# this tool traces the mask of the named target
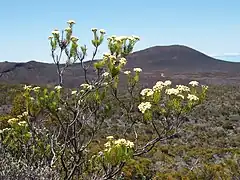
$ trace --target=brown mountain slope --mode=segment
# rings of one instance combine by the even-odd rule
[[[125,69],[130,69],[134,67],[141,67],[143,70],[143,81],[147,84],[151,84],[155,81],[166,78],[161,77],[161,72],[169,79],[176,81],[187,81],[190,79],[194,79],[204,81],[204,83],[222,84],[231,83],[240,83],[240,74],[238,73],[240,69],[240,63],[236,63],[223,61],[212,58],[200,52],[185,46],[174,45],[170,46],[156,46],[135,52],[128,56],[128,63]],[[12,83],[16,84],[20,83],[35,84],[47,84],[54,85],[57,81],[57,72],[54,64],[43,63],[34,61],[30,61],[26,63],[20,63],[0,62],[0,83]],[[77,63],[67,69],[64,76],[64,84],[70,87],[75,87],[82,83],[84,75],[80,65]],[[92,69],[90,72],[91,76],[94,74]]]
[[[171,71],[176,71],[195,72],[197,71],[200,72],[227,71],[232,72],[238,72],[240,65],[240,63],[229,62],[215,59],[204,54],[200,52],[186,46],[176,45],[169,46],[157,46],[149,48],[133,53],[129,58],[129,66],[139,66],[144,67],[149,70],[167,69]]]

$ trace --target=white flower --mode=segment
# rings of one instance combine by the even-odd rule
[[[79,40],[77,37],[73,36],[71,37],[71,41],[76,42]]]
[[[154,94],[152,93],[154,93],[152,89],[148,88],[144,89],[143,89],[140,94],[143,96],[150,96]]]
[[[33,87],[31,85],[27,86],[26,84],[24,87],[24,90],[29,90]]]
[[[55,35],[59,35],[59,31],[56,29],[52,31],[52,34]]]
[[[132,35],[132,36],[134,39],[139,41],[140,39],[140,37],[138,36]]]
[[[171,89],[166,89],[165,93],[169,95],[178,95],[179,94],[179,90],[178,89],[170,88]]]
[[[131,72],[132,71],[124,71],[124,74],[129,75]]]
[[[166,80],[164,83],[165,86],[168,86],[172,84],[173,83],[169,80]]]
[[[70,93],[73,95],[77,93],[78,92],[75,90]]]
[[[115,138],[113,136],[109,136],[105,138],[109,140],[111,140]]]
[[[182,94],[178,94],[177,96],[183,99],[184,99],[184,96]]]
[[[18,124],[18,125],[23,127],[27,125],[27,122],[25,121],[20,121]]]
[[[67,23],[71,25],[71,24],[75,24],[75,21],[73,20],[68,20]]]
[[[66,30],[64,31],[68,32],[72,30],[72,28],[68,27],[64,29]]]
[[[62,88],[59,84],[58,86],[55,86],[56,91],[57,90],[60,90]]]
[[[28,111],[27,113],[26,111],[21,114],[24,116],[28,116]]]
[[[103,145],[107,148],[111,146],[111,144],[112,143],[108,142]]]
[[[53,39],[53,36],[49,36],[48,39],[51,40]]]
[[[194,86],[198,86],[199,84],[200,83],[196,81],[192,81],[188,83],[193,86],[194,88]]]
[[[105,77],[109,76],[109,72],[105,72],[101,75]]]
[[[143,113],[145,113],[146,110],[151,109],[151,105],[152,106],[150,102],[142,102],[142,103],[138,105],[138,109]]]
[[[100,31],[98,31],[102,34],[105,34],[106,33],[104,29],[100,29]]]
[[[208,86],[207,85],[203,85],[201,86],[202,88],[207,90],[208,88]]]
[[[134,147],[134,143],[130,141],[127,141],[127,145],[129,148],[133,148]]]
[[[182,85],[176,85],[176,88],[181,92],[189,92],[190,90],[190,88],[186,86]]]
[[[120,64],[125,65],[126,65],[127,62],[125,58],[122,58],[119,60]]]
[[[84,83],[84,84],[79,85],[85,89],[91,89],[89,90],[93,89],[93,85],[88,84]]]
[[[17,115],[17,118],[20,119],[24,116],[22,115]]]
[[[138,72],[142,72],[142,69],[140,68],[134,68],[133,71]]]
[[[104,82],[103,85],[106,86],[108,85],[108,82]]]
[[[7,121],[9,124],[13,124],[17,122],[19,119],[17,118],[12,118]]]
[[[36,86],[38,87],[34,87],[33,90],[33,91],[37,92],[35,91],[39,91],[40,87]]]
[[[108,57],[112,55],[109,53],[104,53],[103,56]]]
[[[189,99],[191,101],[198,101],[200,99],[198,97],[192,94],[188,94],[187,99]]]
[[[97,30],[97,28],[92,28],[91,30],[92,32],[96,32]]]
[[[153,87],[153,91],[158,91],[162,90],[163,86],[164,88],[164,83],[162,81],[158,81]]]

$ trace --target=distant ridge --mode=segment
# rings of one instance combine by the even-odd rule
[[[240,63],[225,61],[213,58],[187,46],[177,45],[172,45],[170,46],[156,46],[134,52],[127,57],[128,61],[125,69],[131,69],[135,67],[141,67],[143,70],[143,76],[142,80],[148,83],[163,78],[162,74],[168,78],[184,80],[195,78],[207,82],[216,84],[233,83],[238,83],[239,72],[240,68]],[[25,63],[0,62],[0,83],[12,83],[16,84],[20,83],[35,84],[47,84],[54,85],[57,81],[57,74],[55,65],[52,63],[44,63],[33,60]],[[79,63],[69,67],[64,76],[65,84],[70,87],[75,87],[82,83],[84,75]],[[90,78],[93,74],[93,68],[90,71]]]

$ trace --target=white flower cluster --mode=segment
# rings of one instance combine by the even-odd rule
[[[104,72],[102,75],[102,76],[107,77],[109,76],[109,72]]]
[[[73,20],[68,20],[67,23],[71,25],[71,24],[75,24],[75,21]]]
[[[115,35],[111,35],[113,36],[108,37],[108,41],[115,41],[113,40],[120,41],[124,41],[128,40],[135,41],[133,40],[138,41],[141,39],[139,37],[134,35],[130,36],[118,36],[118,37]]]
[[[194,86],[192,87],[197,86],[199,85],[199,82],[196,81],[193,81],[189,82],[189,85]]]
[[[162,81],[158,81],[153,87],[153,91],[161,91],[164,87],[164,83]]]
[[[63,88],[59,85],[54,87],[56,88],[54,89],[59,90]]]
[[[143,113],[145,113],[145,111],[151,109],[151,105],[152,106],[150,102],[142,102],[142,103],[138,105],[138,109]]]
[[[166,80],[164,83],[164,86],[169,86],[173,83],[169,80]]]
[[[122,139],[114,140],[114,137],[112,136],[108,136],[107,138],[109,141],[103,145],[107,148],[111,148],[111,146],[124,146],[129,148],[133,148],[134,147],[134,143],[128,140],[124,139]]]
[[[78,91],[74,90],[70,93],[73,95],[77,94],[77,92]]]
[[[80,87],[84,87],[82,88],[92,90],[93,89],[93,85],[92,85],[85,83],[83,84],[81,84]]]
[[[122,57],[121,59],[120,57],[119,63],[122,65],[126,65],[127,61],[126,59]]]
[[[189,92],[190,90],[190,88],[186,86],[182,85],[176,85],[176,88],[181,92]]]
[[[133,71],[136,72],[142,72],[142,69],[140,68],[134,68]]]
[[[187,99],[189,99],[191,101],[198,101],[199,99],[196,95],[190,94],[188,94]]]
[[[154,93],[152,89],[148,88],[144,89],[143,89],[140,94],[143,96],[152,96]]]
[[[131,72],[132,71],[124,71],[124,74],[129,75]]]
[[[179,90],[174,88],[169,88],[171,89],[166,89],[165,92],[166,94],[171,95],[177,95],[181,92]]]
[[[24,127],[28,124],[27,123],[26,121],[21,121],[17,123],[19,124],[17,125]]]
[[[16,118],[12,118],[8,120],[8,123],[10,124],[14,124],[20,119]]]
[[[37,86],[33,88],[33,91],[38,92],[40,89],[41,88]]]

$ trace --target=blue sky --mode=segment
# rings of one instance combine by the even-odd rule
[[[47,39],[51,32],[55,28],[62,29],[66,27],[66,21],[72,19],[76,21],[75,30],[75,35],[79,37],[81,44],[87,44],[89,47],[89,54],[91,54],[90,40],[92,36],[91,28],[93,27],[106,29],[108,35],[139,35],[141,39],[134,50],[138,50],[157,45],[163,45],[180,44],[189,46],[209,55],[222,57],[228,54],[239,54],[240,50],[240,0],[234,0],[229,1],[225,0],[134,0],[124,0],[118,1],[102,0],[88,0],[90,1],[74,0],[67,1],[59,0],[41,0],[37,1],[29,0],[4,0],[0,2],[0,10],[1,26],[0,31],[1,37],[0,50],[0,61],[28,61],[33,59],[46,62],[52,62],[50,54],[50,47]],[[99,56],[107,50],[105,43],[100,49]]]

